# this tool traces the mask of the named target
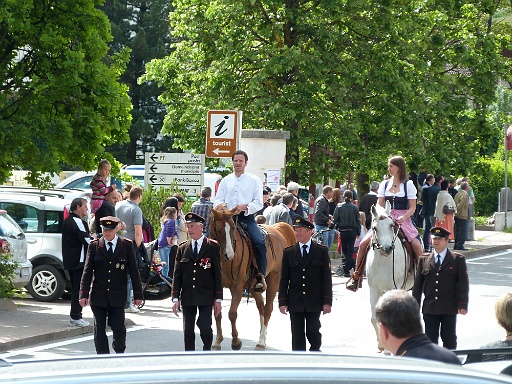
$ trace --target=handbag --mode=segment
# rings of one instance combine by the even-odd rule
[[[455,208],[450,207],[447,205],[446,204],[443,208],[443,213],[446,214],[454,213],[455,212]]]

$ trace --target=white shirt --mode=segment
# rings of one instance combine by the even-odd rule
[[[195,244],[193,243],[197,242],[197,248],[198,254],[200,251],[203,243],[204,237],[205,239],[204,235],[197,240],[195,240],[191,239],[192,251],[194,251]]]
[[[440,265],[442,264],[447,253],[447,248],[445,248],[441,253],[437,254],[436,254],[434,250],[434,262],[437,263],[437,256],[440,256]]]
[[[260,210],[263,206],[262,200],[263,192],[263,183],[258,177],[245,171],[239,178],[233,173],[222,179],[216,196],[214,202],[214,207],[220,204],[226,204],[228,209],[232,209],[238,205],[243,204],[248,204],[248,208],[245,212],[246,216],[254,213]]]
[[[387,196],[405,197],[404,183],[400,182],[398,183],[394,182],[394,178],[393,177],[388,180],[383,180],[380,184],[377,194],[379,198]],[[417,193],[417,189],[415,188],[414,183],[410,180],[406,181],[407,191],[407,196],[408,200],[416,200]],[[393,187],[393,183],[399,185],[400,190],[395,194],[389,190]],[[387,182],[387,188],[385,187]]]
[[[114,253],[117,245],[118,236],[116,234],[114,238],[114,239],[109,241],[106,239],[104,239],[105,243],[105,244],[107,251],[109,250],[109,246],[108,243],[111,242],[112,244],[112,253]]]
[[[311,237],[308,242],[304,244],[300,242],[297,243],[299,243],[299,247],[301,250],[301,254],[304,258],[304,255],[302,253],[304,249],[303,250],[303,245],[306,245],[307,247],[307,251],[309,254],[311,247]]]

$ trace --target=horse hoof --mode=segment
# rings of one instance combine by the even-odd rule
[[[266,350],[266,347],[264,345],[258,344],[255,346],[255,350],[262,350],[260,351]]]
[[[212,345],[211,349],[214,350],[221,350],[221,346],[219,345]]]
[[[232,350],[240,350],[242,346],[242,341],[240,341],[240,342],[236,344],[232,343],[231,348],[232,346]]]

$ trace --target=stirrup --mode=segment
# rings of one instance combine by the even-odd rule
[[[266,282],[264,276],[261,274],[257,274],[255,278],[256,278],[256,282],[253,288],[253,291],[256,293],[260,293],[264,292],[267,288]]]
[[[355,292],[362,286],[362,277],[359,277],[359,279],[355,279],[353,274],[352,279],[349,279],[346,283],[346,289]]]

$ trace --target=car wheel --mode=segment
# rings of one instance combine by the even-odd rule
[[[65,280],[62,274],[58,269],[51,265],[39,265],[33,269],[33,272],[29,283],[26,287],[30,294],[35,300],[47,302],[55,301],[61,297],[65,288]]]

